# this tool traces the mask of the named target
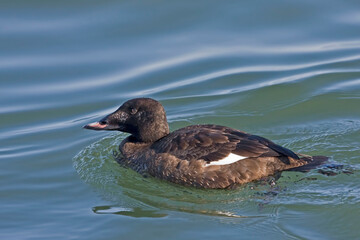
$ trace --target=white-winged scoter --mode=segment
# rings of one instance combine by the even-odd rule
[[[265,138],[227,127],[216,125],[194,125],[179,129],[170,133],[164,108],[158,101],[150,98],[136,98],[126,102],[115,111],[97,122],[86,125],[83,128],[95,130],[116,130],[132,134],[121,142],[119,149],[122,155],[118,162],[140,173],[147,173],[155,177],[184,185],[205,188],[226,188],[260,179],[280,171],[292,169],[307,165],[314,167],[324,162],[328,158],[323,156],[308,156],[297,154],[290,150],[276,144]]]

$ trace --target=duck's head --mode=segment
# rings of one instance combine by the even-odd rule
[[[138,141],[143,142],[153,142],[169,134],[169,129],[166,116],[166,113],[162,105],[156,100],[149,98],[135,98],[137,99],[132,99],[126,102],[122,105],[114,112],[101,119],[99,122],[92,123],[84,126],[85,129],[100,130],[116,130],[129,133]]]

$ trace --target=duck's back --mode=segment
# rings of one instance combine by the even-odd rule
[[[152,149],[159,153],[169,153],[181,159],[191,161],[203,159],[210,164],[225,158],[230,154],[239,155],[242,159],[246,158],[263,157],[284,157],[298,159],[300,158],[295,153],[290,150],[280,146],[265,138],[243,132],[232,128],[216,125],[193,125],[175,131],[156,142],[152,145]],[[285,158],[284,162],[290,164]]]

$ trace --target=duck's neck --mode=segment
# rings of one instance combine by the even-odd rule
[[[152,144],[150,143],[141,142],[137,141],[132,135],[123,140],[120,145],[119,148],[119,149],[121,153],[125,158],[129,158],[135,154],[137,152],[143,148],[145,148]]]

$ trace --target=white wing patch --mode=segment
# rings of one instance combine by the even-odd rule
[[[236,162],[248,158],[243,156],[242,156],[231,153],[228,156],[223,159],[217,161],[213,161],[205,165],[205,167],[211,166],[214,165],[224,165],[231,164]]]

